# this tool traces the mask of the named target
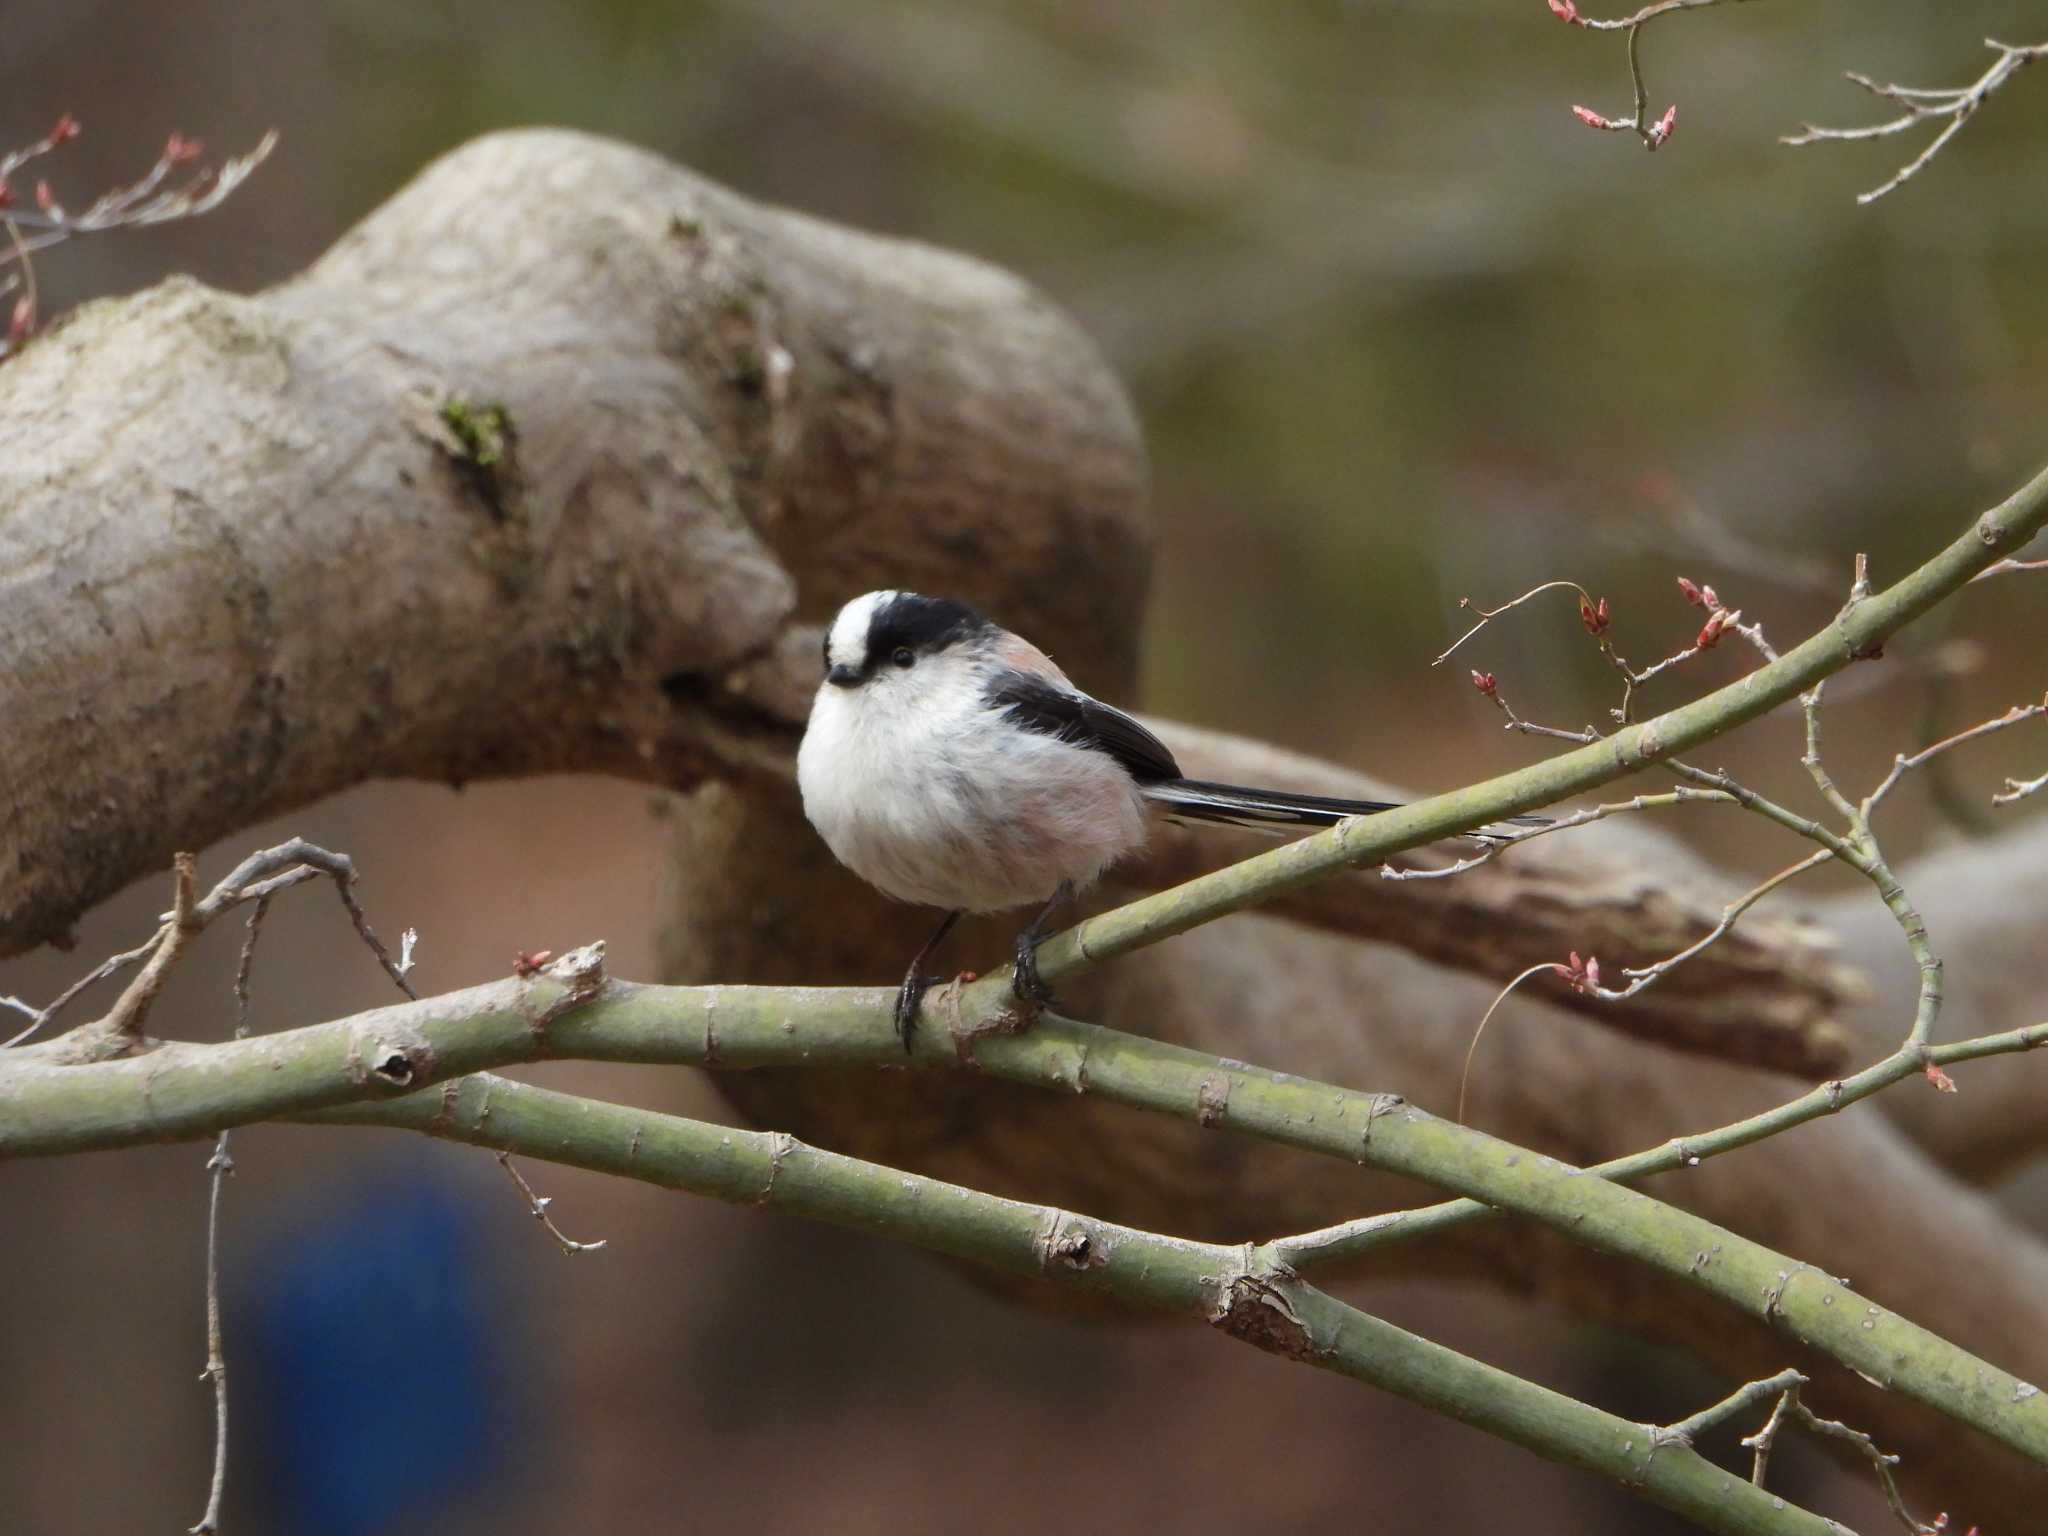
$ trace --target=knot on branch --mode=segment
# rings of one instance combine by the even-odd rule
[[[1042,1227],[1034,1242],[1040,1269],[1046,1272],[1059,1268],[1082,1272],[1106,1266],[1109,1261],[1109,1244],[1091,1222],[1067,1212],[1052,1212],[1050,1221]]]
[[[1204,1127],[1214,1127],[1222,1121],[1227,1111],[1231,1088],[1231,1079],[1222,1072],[1212,1072],[1203,1078],[1198,1091],[1196,1105],[1196,1120]]]
[[[388,1028],[361,1032],[352,1041],[348,1059],[350,1080],[363,1087],[379,1086],[397,1092],[409,1091],[432,1078],[437,1064],[436,1053],[425,1037],[411,1030],[395,1030]]]
[[[547,973],[568,988],[573,1004],[587,1000],[604,986],[605,941],[599,940],[567,952],[546,967]]]
[[[1223,1281],[1214,1309],[1208,1314],[1210,1323],[1228,1335],[1285,1358],[1312,1364],[1325,1360],[1333,1351],[1317,1342],[1288,1295],[1289,1282],[1280,1276],[1255,1274],[1247,1270]]]
[[[525,984],[519,1005],[537,1042],[544,1042],[547,1031],[560,1017],[602,994],[608,982],[604,970],[606,943],[601,939],[549,959],[548,950],[530,955],[523,952],[515,959],[514,972]],[[543,997],[535,1009],[531,992],[537,980],[560,987],[559,993]]]

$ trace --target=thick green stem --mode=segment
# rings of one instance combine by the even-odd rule
[[[810,1147],[785,1134],[745,1131],[602,1103],[479,1074],[401,1099],[325,1110],[319,1121],[392,1126],[846,1226],[1014,1273],[1109,1292],[1119,1298],[1201,1320],[1257,1347],[1382,1388],[1523,1446],[1547,1458],[1607,1477],[1715,1532],[1824,1535],[1836,1526],[1701,1458],[1682,1434],[1616,1417],[1415,1336],[1273,1268],[1245,1248],[1193,1242],[1002,1198]]]
[[[1832,1080],[1758,1115],[1699,1134],[1679,1136],[1663,1144],[1589,1167],[1586,1171],[1605,1179],[1626,1182],[1677,1169],[1748,1145],[1838,1111],[1931,1066],[1945,1066],[1986,1057],[2036,1049],[2048,1044],[2048,1022],[1917,1051],[1909,1046],[1847,1078]],[[1495,1207],[1470,1198],[1370,1217],[1286,1240],[1290,1261],[1302,1266],[1352,1259],[1377,1248],[1430,1235],[1471,1221],[1501,1214]]]
[[[1881,1311],[1816,1270],[1690,1214],[1528,1150],[1422,1113],[1392,1094],[1363,1093],[1237,1064],[1172,1045],[1046,1014],[1027,1033],[1005,1033],[1006,1015],[972,1010],[979,986],[932,993],[914,1059],[924,1067],[972,1065],[1006,1079],[1104,1098],[1403,1173],[1470,1197],[1429,1212],[1377,1218],[1266,1245],[1269,1261],[1298,1268],[1498,1209],[1528,1216],[1592,1246],[1639,1260],[1721,1296],[1875,1379],[1945,1411],[2048,1465],[2048,1404],[2018,1380],[1906,1321]],[[0,1156],[206,1135],[230,1124],[393,1096],[496,1065],[554,1057],[729,1067],[901,1062],[887,992],[878,989],[678,988],[595,982],[590,951],[575,951],[543,975],[285,1033],[213,1046],[169,1045],[131,1060],[0,1072]],[[1919,1058],[1899,1057],[1734,1127],[1676,1142],[1595,1172],[1629,1176],[1664,1170],[1830,1111],[1912,1071]],[[1998,1050],[2027,1049],[2048,1039],[2048,1025],[1999,1036]],[[1961,1042],[1940,1060],[1989,1053],[1983,1042]]]

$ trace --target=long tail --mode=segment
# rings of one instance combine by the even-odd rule
[[[1227,824],[1272,832],[1334,825],[1347,818],[1364,816],[1399,808],[1397,803],[1326,797],[1187,779],[1170,779],[1143,783],[1142,794],[1172,819]],[[1497,841],[1507,834],[1507,829],[1548,825],[1548,818],[1525,816],[1466,834],[1483,841]]]

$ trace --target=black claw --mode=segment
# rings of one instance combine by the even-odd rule
[[[961,914],[954,911],[948,913],[912,961],[897,996],[894,1011],[895,1027],[907,1054],[911,1051],[914,1026],[923,997],[935,978],[924,974],[923,966],[951,930]]]
[[[1056,1000],[1051,987],[1040,977],[1035,954],[1043,936],[1028,929],[1019,935],[1016,944],[1013,984],[1013,992],[1021,1000],[1043,1007],[1053,1005]]]
[[[907,1055],[911,1051],[914,1028],[923,997],[934,979],[914,969],[906,975],[897,995],[894,1010],[894,1019],[896,1030]]]
[[[1021,1000],[1040,1007],[1050,1006],[1055,1002],[1054,993],[1038,972],[1036,953],[1056,910],[1074,895],[1071,886],[1063,882],[1033,921],[1017,936],[1013,977],[1013,992]]]

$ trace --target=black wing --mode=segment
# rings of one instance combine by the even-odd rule
[[[1003,711],[1006,719],[1024,728],[1105,752],[1123,765],[1138,782],[1179,779],[1182,772],[1169,750],[1153,733],[1125,712],[1035,675],[1018,671],[1004,671],[991,680],[984,697],[989,707]]]

